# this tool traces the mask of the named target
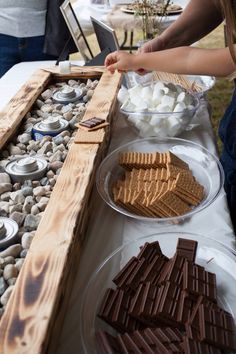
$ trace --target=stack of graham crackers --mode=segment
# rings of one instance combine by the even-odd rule
[[[204,187],[198,183],[189,168],[188,164],[172,153],[168,151],[163,153],[157,152],[152,153],[130,152],[124,152],[119,155],[119,163],[125,170],[125,174],[124,179],[118,180],[113,187],[113,194],[115,203],[135,214],[148,217],[172,217],[182,215],[190,211],[193,207],[198,205],[204,198]]]

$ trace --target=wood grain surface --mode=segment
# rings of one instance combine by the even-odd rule
[[[56,348],[62,325],[67,303],[69,299],[70,291],[73,282],[75,261],[79,261],[79,257],[90,211],[89,199],[97,166],[107,146],[109,130],[107,130],[102,144],[72,144],[52,193],[47,207],[44,213],[16,283],[15,288],[9,300],[0,324],[0,353],[8,354],[17,353],[27,354],[54,353]],[[105,71],[104,82],[113,81],[114,88],[106,98],[106,115],[112,118],[112,111],[115,107],[116,95],[121,78],[121,74],[112,76]],[[99,101],[93,104],[93,97],[90,106],[90,113],[93,109],[95,114],[98,110]],[[24,105],[30,107],[26,99],[21,111],[25,110]],[[95,91],[105,89],[100,84]],[[43,79],[48,80],[47,71]],[[39,86],[44,85],[42,79]]]
[[[27,81],[17,93],[9,102],[0,113],[0,150],[4,145],[15,132],[18,126],[37,98],[47,85],[51,77],[51,73],[41,70],[36,71],[34,75]]]

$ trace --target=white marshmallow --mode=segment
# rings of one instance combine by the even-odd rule
[[[118,93],[117,98],[120,103],[123,104],[126,100],[128,96],[128,91],[126,87],[122,86]]]
[[[171,110],[170,106],[165,105],[161,104],[156,107],[157,112],[164,113],[166,112],[167,113],[171,112]]]
[[[162,98],[161,103],[161,105],[165,106],[169,106],[170,108],[169,112],[172,112],[173,110],[173,109],[175,102],[175,98],[172,97],[168,95],[164,95]]]
[[[184,102],[186,98],[186,96],[185,92],[181,92],[178,96],[177,98],[177,102]]]
[[[152,88],[150,86],[146,86],[142,88],[141,93],[141,97],[146,100],[148,101],[152,98],[153,92]]]
[[[186,110],[186,106],[184,102],[180,102],[178,103],[177,103],[173,111],[174,112],[182,112],[185,108]]]
[[[152,126],[157,126],[162,124],[163,118],[159,118],[158,116],[154,115],[152,117],[151,115],[150,124]]]

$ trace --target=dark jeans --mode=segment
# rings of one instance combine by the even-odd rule
[[[232,100],[225,113],[220,123],[219,130],[219,134],[224,146],[221,158],[221,162],[223,166],[225,174],[225,183],[224,185],[227,197],[228,204],[234,229],[236,232],[236,89],[235,91]]]
[[[31,37],[25,38],[18,38],[6,35],[0,34],[0,77],[10,69],[14,65],[18,63],[23,61],[52,60],[56,60],[57,58],[53,56],[49,55],[43,53],[44,36]]]

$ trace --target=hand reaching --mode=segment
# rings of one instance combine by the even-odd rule
[[[135,71],[142,71],[143,69],[139,67],[138,62],[138,55],[130,54],[125,52],[118,51],[114,52],[113,52],[106,57],[105,61],[105,65],[110,72],[113,73],[117,70],[120,72]]]

